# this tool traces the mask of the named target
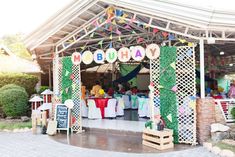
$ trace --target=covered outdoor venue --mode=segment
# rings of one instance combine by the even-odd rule
[[[56,119],[56,105],[65,103],[67,99],[72,99],[74,104],[71,115],[71,127],[73,131],[82,132],[82,127],[92,128],[141,132],[149,121],[163,120],[165,127],[173,130],[173,138],[175,143],[184,143],[194,145],[203,141],[209,130],[205,130],[212,122],[199,123],[205,121],[211,114],[206,112],[211,109],[215,110],[215,106],[219,106],[219,110],[225,121],[233,121],[228,111],[233,105],[234,99],[226,99],[214,96],[219,99],[214,104],[214,99],[206,98],[208,89],[215,91],[218,87],[218,82],[215,78],[225,78],[234,73],[234,69],[235,27],[235,13],[218,10],[201,6],[193,6],[189,4],[172,1],[149,0],[147,4],[144,0],[133,1],[129,0],[74,0],[24,39],[29,50],[36,55],[37,60],[44,72],[48,72],[50,86],[53,84],[54,100],[53,106],[54,111],[50,119]],[[92,86],[96,85],[96,80],[101,87],[96,94],[92,93]],[[123,93],[117,88],[120,84],[127,87]],[[137,90],[127,95],[127,88]],[[109,88],[113,88],[113,94],[107,95]],[[84,86],[88,90],[84,95]],[[53,72],[53,82],[51,76]]]

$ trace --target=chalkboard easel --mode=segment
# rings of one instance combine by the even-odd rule
[[[68,108],[63,104],[57,104],[56,106],[55,115],[57,123],[57,130],[65,130],[67,131],[67,135],[69,134],[70,122],[70,118],[71,110]]]

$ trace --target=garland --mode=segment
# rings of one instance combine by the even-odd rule
[[[72,64],[73,66],[71,59],[71,57],[63,57],[62,62],[62,102],[63,104],[65,100],[73,98],[72,97],[72,82],[71,75],[73,75],[72,72]]]
[[[176,79],[175,68],[171,65],[175,64],[176,58],[176,51],[177,51],[176,47],[161,47],[160,52],[160,86],[164,87],[165,88],[160,88],[160,103],[161,101],[160,109],[160,113],[166,124],[166,128],[173,129],[174,133],[174,142],[178,144],[178,128],[177,109],[176,90],[170,90],[176,87]]]

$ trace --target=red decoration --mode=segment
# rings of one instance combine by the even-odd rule
[[[139,43],[143,41],[145,39],[140,37],[137,39],[137,43]]]
[[[75,76],[74,74],[71,74],[70,77],[71,80],[74,80]]]
[[[163,37],[167,37],[168,35],[168,33],[166,32],[162,32]]]
[[[159,30],[157,28],[153,28],[153,33],[157,33]]]
[[[73,125],[76,121],[76,118],[74,117],[72,117],[72,123]]]

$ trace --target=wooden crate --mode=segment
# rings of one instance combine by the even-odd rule
[[[143,145],[144,145],[155,148],[155,149],[162,150],[172,148],[174,147],[173,140],[173,136],[172,138],[173,132],[174,131],[169,129],[165,129],[162,131],[151,130],[149,129],[144,129],[142,137],[143,141],[142,140]]]

